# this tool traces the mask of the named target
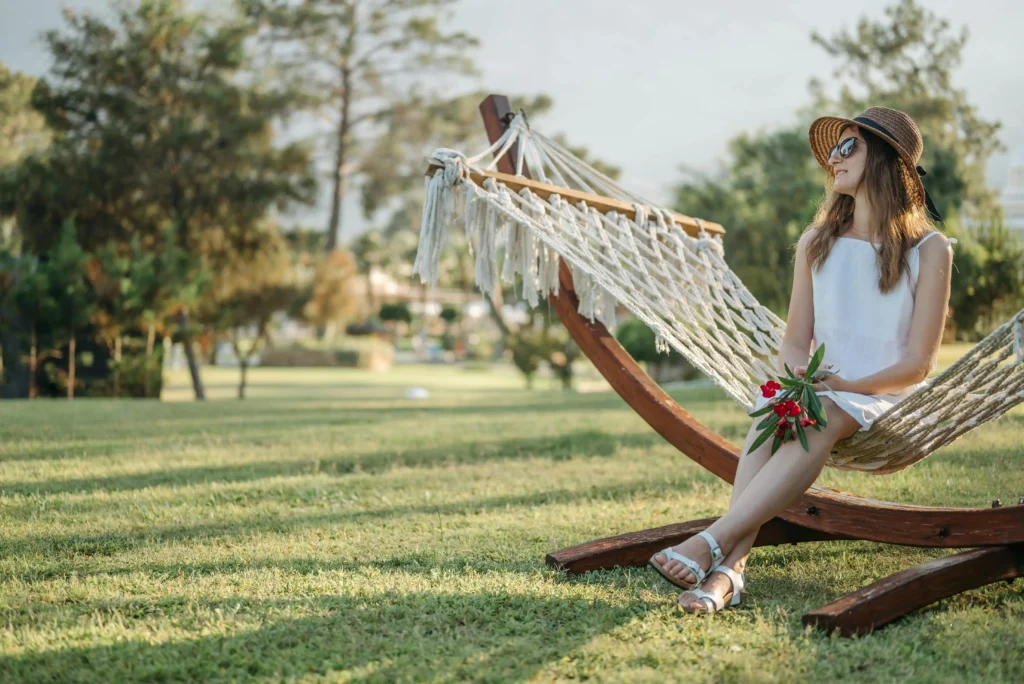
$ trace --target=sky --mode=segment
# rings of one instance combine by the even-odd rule
[[[728,140],[745,131],[768,130],[793,122],[794,112],[809,102],[807,83],[813,76],[828,81],[834,64],[809,38],[813,30],[826,35],[853,25],[862,14],[881,18],[889,0],[864,0],[854,3],[824,3],[819,0],[719,0],[712,3],[677,0],[525,0],[499,4],[489,0],[462,0],[456,7],[451,24],[480,38],[477,62],[482,73],[470,87],[508,94],[546,93],[554,99],[554,109],[541,120],[544,133],[565,132],[572,143],[586,146],[599,158],[623,168],[623,184],[656,202],[669,201],[671,187],[684,178],[683,167],[711,173],[724,157]],[[1020,36],[1024,26],[1024,3],[1019,0],[921,0],[921,4],[957,26],[966,25],[971,35],[954,78],[984,119],[1002,121],[1001,139],[1009,150],[993,159],[987,172],[990,183],[999,188],[1005,181],[1008,155],[1024,151],[1024,50]],[[100,10],[108,0],[0,0],[0,60],[14,69],[38,75],[48,70],[48,57],[38,34],[61,25],[61,7]],[[343,241],[367,227],[352,200],[346,207]],[[326,221],[327,197],[307,220],[317,226]],[[821,112],[850,116],[856,112]],[[206,0],[207,5],[227,0]]]

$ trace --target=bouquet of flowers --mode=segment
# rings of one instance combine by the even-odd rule
[[[774,399],[760,409],[751,413],[751,417],[767,416],[756,426],[761,432],[751,446],[750,452],[759,447],[770,437],[774,435],[771,450],[772,456],[785,441],[798,439],[804,449],[809,450],[805,429],[812,428],[819,431],[827,425],[827,417],[814,388],[815,383],[826,385],[823,380],[835,372],[830,370],[819,371],[825,348],[823,343],[816,349],[802,377],[798,376],[784,363],[786,375],[777,376],[777,381],[773,379],[760,386],[762,397]]]

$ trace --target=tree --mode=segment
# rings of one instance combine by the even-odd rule
[[[811,39],[837,61],[831,82],[839,91],[831,96],[821,82],[810,82],[811,104],[797,112],[795,123],[779,130],[740,135],[729,143],[727,160],[719,174],[692,177],[677,186],[674,204],[680,211],[719,222],[727,228],[724,241],[730,265],[761,303],[782,315],[788,305],[792,274],[790,266],[796,239],[813,218],[826,178],[808,150],[806,132],[812,118],[826,112],[852,116],[871,105],[886,105],[909,112],[919,125],[926,142],[922,164],[927,170],[926,184],[941,213],[952,221],[959,212],[981,217],[992,216],[993,198],[983,179],[984,166],[999,144],[995,136],[1000,125],[980,119],[963,91],[952,86],[952,71],[959,65],[968,34],[965,28],[953,33],[948,22],[919,7],[913,0],[903,0],[887,9],[882,22],[863,17],[853,32],[845,29],[827,38],[815,33]]]
[[[303,312],[305,320],[320,329],[325,330],[327,338],[332,338],[336,330],[354,317],[358,309],[358,301],[353,292],[353,284],[357,269],[355,259],[351,252],[339,250],[325,254],[316,265],[311,286],[311,291]]]
[[[53,229],[74,216],[80,244],[87,250],[137,237],[147,249],[156,246],[168,225],[177,226],[178,247],[202,258],[204,265],[215,272],[222,263],[259,246],[258,228],[269,210],[314,199],[315,183],[308,146],[299,143],[279,144],[273,126],[302,102],[291,87],[272,85],[253,71],[247,44],[256,28],[237,17],[215,22],[203,13],[187,11],[183,0],[142,0],[113,6],[112,20],[66,11],[67,29],[45,35],[54,63],[51,75],[37,83],[31,100],[55,134],[46,152],[27,157],[13,174],[5,174],[0,193],[0,215],[16,216],[29,250],[40,254],[58,239]],[[203,393],[192,348],[188,306],[181,305],[176,313],[198,399]]]
[[[17,162],[25,156],[45,147],[49,137],[44,118],[31,105],[31,94],[36,82],[33,78],[10,70],[0,62],[0,168]]]
[[[4,184],[2,178],[13,173],[12,167],[23,158],[45,147],[49,141],[49,133],[44,119],[31,105],[31,94],[36,82],[33,78],[10,70],[0,62],[0,193]],[[12,218],[5,218],[0,210],[0,245],[7,251],[13,253],[20,251],[21,237]]]
[[[126,333],[135,327],[145,334],[146,344],[143,366],[144,380],[144,396],[150,396],[151,374],[160,372],[152,363],[157,328],[160,322],[166,320],[172,308],[189,307],[208,285],[207,275],[202,271],[196,259],[177,246],[176,232],[172,228],[165,231],[161,245],[156,249],[145,249],[137,236],[128,243],[111,242],[97,250],[86,263],[86,273],[97,304],[91,319],[98,339],[107,346],[111,356],[112,394],[119,397],[123,355],[123,341]]]
[[[823,48],[836,62],[831,83],[838,87],[838,93],[830,97],[821,81],[811,81],[815,110],[854,113],[873,105],[885,105],[906,111],[915,119],[925,140],[925,151],[921,163],[928,172],[926,183],[941,213],[946,215],[960,210],[962,206],[979,219],[992,219],[998,211],[995,194],[985,181],[985,168],[991,155],[1003,148],[997,137],[1000,126],[998,122],[984,120],[967,98],[966,91],[953,85],[953,73],[960,65],[969,34],[966,25],[954,30],[949,21],[924,8],[914,0],[902,0],[886,8],[882,21],[861,17],[854,30],[843,29],[828,37],[813,32],[812,41]]]
[[[300,294],[286,243],[275,230],[268,230],[265,236],[266,244],[253,258],[240,259],[223,269],[214,276],[211,289],[199,308],[199,319],[216,329],[227,333],[240,367],[238,398],[244,400],[247,384],[247,373],[254,355],[270,343],[270,324],[275,314],[289,309]]]
[[[0,248],[0,331],[4,331],[9,335],[15,330],[19,320],[16,298],[22,279],[28,275],[26,261],[10,251]],[[5,357],[12,351],[6,347],[0,347],[0,386],[6,382],[5,373]],[[6,335],[0,342],[7,340]]]
[[[366,158],[362,148],[379,130],[377,124],[411,93],[417,91],[420,76],[428,75],[433,79],[470,74],[473,70],[468,54],[478,41],[463,32],[444,33],[440,20],[456,0],[309,0],[295,5],[286,0],[240,0],[250,17],[258,18],[265,27],[265,36],[282,47],[275,58],[284,65],[283,72],[289,79],[300,73],[308,92],[323,94],[318,111],[328,120],[335,135],[330,171],[333,188],[325,248],[330,252],[339,244],[342,208],[349,182]]]
[[[57,305],[51,294],[48,269],[41,265],[37,257],[29,257],[30,262],[25,265],[25,274],[16,283],[16,288],[12,295],[19,322],[27,326],[27,338],[25,346],[28,350],[27,357],[22,360],[27,363],[29,380],[28,395],[29,399],[35,399],[39,397],[38,374],[40,365],[49,358],[59,354],[56,344],[56,334],[49,322],[56,320],[58,313]]]
[[[1024,298],[1024,250],[1018,237],[1008,230],[999,219],[973,228],[970,232],[956,231],[959,241],[956,247],[955,266],[952,275],[949,324],[958,340],[976,341],[993,330],[1018,311]]]
[[[374,271],[380,268],[386,259],[386,252],[382,235],[376,230],[369,230],[360,235],[354,242],[352,249],[359,273],[364,274],[366,279],[367,311],[372,313],[378,309],[373,286],[373,277]]]
[[[79,332],[88,322],[95,304],[85,273],[86,254],[76,240],[74,227],[69,222],[63,229],[60,240],[49,250],[38,258],[32,258],[28,276],[21,279],[13,296],[20,319],[28,325],[29,349],[30,398],[38,397],[38,372],[41,363],[50,358],[62,358],[62,346],[67,345],[67,370],[64,378],[68,399],[74,398],[76,384],[77,344]]]
[[[555,324],[550,316],[538,310],[532,310],[528,321],[507,333],[504,341],[509,350],[513,364],[518,368],[525,378],[527,389],[532,389],[534,377],[541,364],[546,362],[561,383],[563,390],[571,390],[574,377],[572,363],[580,356],[580,350],[571,339],[563,325]]]

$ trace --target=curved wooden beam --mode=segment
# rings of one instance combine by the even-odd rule
[[[913,611],[950,596],[998,581],[1024,576],[1024,546],[1007,546],[972,550],[927,562],[877,581],[826,605],[808,612],[802,618],[803,624],[817,627],[830,632],[838,629],[843,636],[868,633]]]
[[[777,517],[798,526],[841,537],[916,546],[951,547],[993,546],[1024,542],[1024,508],[1015,506],[987,509],[959,509],[917,506],[871,500],[814,485],[798,502]],[[560,289],[548,298],[575,341],[622,398],[661,435],[683,453],[719,477],[731,483],[738,463],[738,449],[685,411],[647,375],[600,322],[587,320],[578,313],[578,300],[574,292],[571,272],[563,260],[560,264]],[[502,135],[511,111],[508,101],[504,96],[491,95],[481,103],[480,108],[488,135],[492,142]],[[497,163],[500,171],[514,174],[510,159],[516,156],[515,146]],[[529,177],[529,169],[524,167],[524,176]]]

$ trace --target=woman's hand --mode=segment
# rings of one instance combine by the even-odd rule
[[[824,378],[824,382],[820,381],[815,383],[813,387],[816,392],[830,389],[834,391],[843,391],[845,381],[839,375],[831,374]],[[806,373],[806,366],[798,366],[794,372],[799,377],[805,377]],[[818,369],[824,371],[832,368],[832,364],[824,364]]]

